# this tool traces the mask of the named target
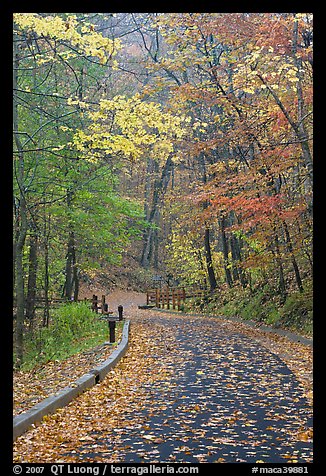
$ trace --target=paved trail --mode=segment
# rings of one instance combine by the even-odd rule
[[[101,383],[78,398],[67,407],[18,440],[15,451],[26,461],[55,461],[176,462],[308,462],[312,461],[312,445],[309,434],[312,423],[311,409],[303,395],[303,389],[287,366],[276,356],[252,339],[238,332],[232,323],[208,318],[185,318],[152,311],[136,311],[134,306],[126,306],[127,317],[131,317],[131,343],[127,354],[113,373]]]

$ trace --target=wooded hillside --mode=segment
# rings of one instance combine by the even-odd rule
[[[152,286],[151,277],[155,273],[171,284],[204,287],[209,297],[192,305],[308,329],[312,318],[312,257],[313,165],[312,157],[313,43],[312,13],[15,13],[14,18],[13,56],[14,182],[14,270],[16,365],[20,367],[24,356],[24,336],[35,318],[36,297],[44,297],[42,323],[46,327],[50,320],[49,300],[55,296],[77,301],[81,282],[89,282],[102,272],[119,275],[129,266],[138,286]]]

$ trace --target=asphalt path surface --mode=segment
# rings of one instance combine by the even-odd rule
[[[96,430],[90,433],[97,443],[82,443],[73,453],[79,455],[79,461],[95,461],[142,462],[170,462],[187,463],[210,462],[256,462],[277,463],[293,462],[304,463],[312,461],[312,441],[306,436],[312,425],[312,414],[299,383],[284,362],[253,340],[233,330],[232,326],[207,318],[198,319],[163,315],[154,311],[142,311],[141,325],[149,335],[153,332],[153,345],[148,347],[142,357],[154,363],[144,368],[145,378],[136,381],[140,404],[128,405],[128,398],[124,403],[124,409],[120,409],[124,424],[119,428],[113,428],[109,437]],[[133,358],[133,344],[124,359]],[[159,374],[163,376],[154,381],[150,375]],[[137,325],[132,325],[131,333],[137,332]],[[164,335],[174,337],[165,342]],[[63,456],[71,454],[68,450]],[[160,347],[163,341],[165,348]]]
[[[143,295],[118,293],[110,297],[111,308],[123,303],[125,317],[131,320],[130,343],[126,355],[104,380],[75,399],[66,407],[44,418],[41,424],[18,438],[14,445],[14,462],[50,462],[177,463],[256,463],[310,463],[313,457],[312,436],[312,408],[305,396],[305,389],[282,359],[255,339],[251,331],[245,332],[242,327],[231,321],[206,317],[185,317],[152,310],[139,310],[136,305],[144,303]]]

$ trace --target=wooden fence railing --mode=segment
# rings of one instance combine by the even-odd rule
[[[93,311],[97,313],[100,311],[103,314],[112,314],[114,311],[109,311],[108,307],[108,303],[106,303],[106,296],[103,294],[100,300],[97,295],[93,294],[92,298],[88,298],[78,299],[77,301],[73,300],[69,301],[67,298],[51,297],[47,298],[39,296],[35,298],[34,303],[34,308],[43,308],[46,304],[50,307],[55,307],[62,304],[72,302],[86,302],[90,303],[90,306]],[[13,302],[13,306],[16,307],[16,301],[14,298]]]
[[[155,307],[160,308],[175,309],[180,310],[186,299],[195,297],[202,298],[206,295],[207,291],[204,289],[197,288],[195,289],[187,289],[183,287],[167,287],[163,288],[160,288],[148,290],[146,294],[146,302],[147,306],[151,305],[155,305]]]
[[[101,312],[101,316],[98,316],[99,319],[103,319],[107,321],[109,330],[109,342],[114,344],[115,340],[115,336],[116,322],[124,320],[123,313],[123,306],[119,305],[117,309],[118,312],[116,316],[113,316],[114,312],[109,310],[105,295],[101,295],[101,300],[99,300],[97,295],[93,294],[92,298],[77,299],[77,301],[73,300],[70,301],[64,298],[51,298],[47,299],[43,297],[35,297],[35,308],[40,307],[44,307],[46,304],[51,307],[71,302],[85,302],[89,304],[93,312],[97,313]],[[43,326],[48,325],[48,320],[43,321]],[[14,306],[15,308],[15,301]],[[15,319],[15,313],[14,316]]]

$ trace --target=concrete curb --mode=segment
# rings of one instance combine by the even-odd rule
[[[198,317],[204,317],[215,318],[237,322],[256,329],[266,332],[274,333],[283,336],[287,338],[293,342],[301,343],[308,346],[313,346],[313,339],[299,335],[287,330],[279,328],[269,326],[265,325],[257,325],[257,321],[248,320],[244,320],[240,318],[235,317],[231,317],[219,315],[198,314],[192,313],[183,313],[178,311],[168,310],[159,308],[155,308],[151,310],[162,312],[166,312],[172,314],[181,316]]]
[[[103,379],[107,374],[118,362],[124,355],[126,353],[128,345],[128,338],[130,325],[130,321],[126,321],[123,328],[121,342],[117,347],[110,355],[106,360],[89,372],[94,375],[96,384]]]
[[[24,433],[34,424],[41,421],[44,416],[50,414],[67,405],[76,397],[87,389],[102,381],[107,374],[118,362],[125,354],[128,348],[130,321],[125,321],[122,333],[121,341],[117,347],[104,362],[79,378],[76,381],[55,394],[48,397],[34,406],[30,409],[18,415],[13,418],[13,440]]]

